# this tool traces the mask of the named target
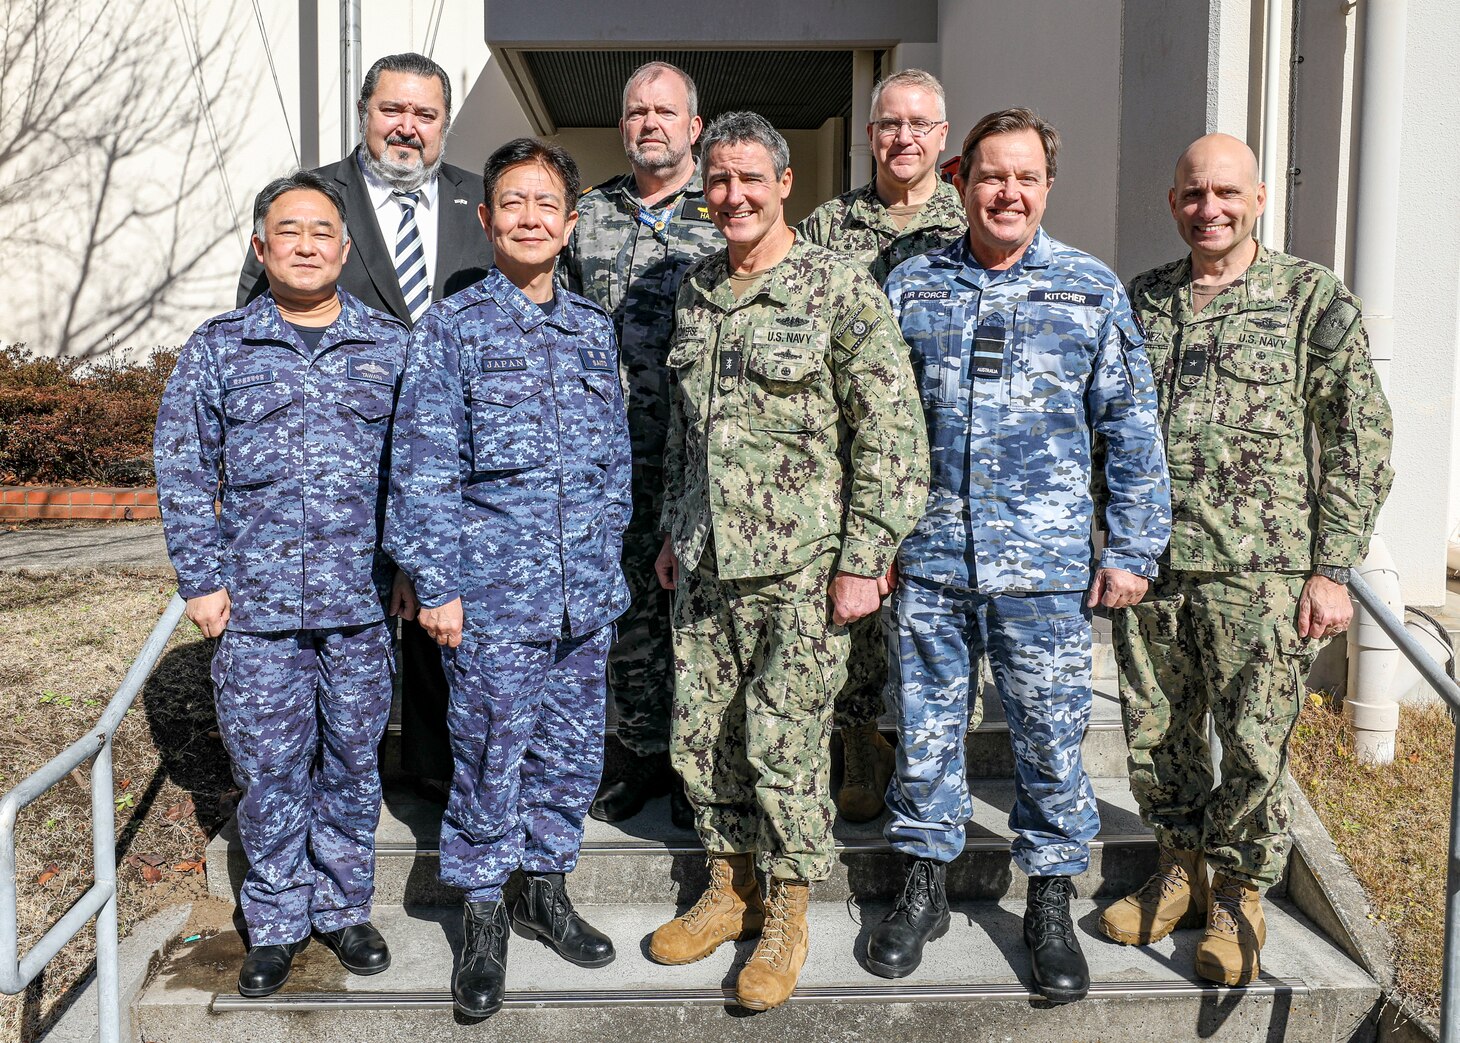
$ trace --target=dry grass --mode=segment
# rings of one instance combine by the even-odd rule
[[[113,570],[43,576],[0,573],[0,791],[6,791],[82,735],[99,717],[172,593],[171,574]],[[199,861],[211,830],[217,829],[230,786],[226,755],[212,734],[216,726],[207,674],[210,648],[185,621],[117,732],[114,745],[119,871],[119,916],[124,936],[136,922],[166,905],[190,900],[207,890]],[[91,883],[89,769],[84,766],[74,780],[64,781],[21,814],[17,829],[20,945],[23,953]],[[0,1041],[29,1041],[49,1026],[93,967],[94,938],[89,927],[65,947],[24,995],[4,999],[0,1015]]]
[[[1455,728],[1444,706],[1402,707],[1395,762],[1386,768],[1359,764],[1354,757],[1352,738],[1340,714],[1326,697],[1314,694],[1303,710],[1291,747],[1291,770],[1370,898],[1373,917],[1388,927],[1392,937],[1397,991],[1427,1018],[1438,1020],[1443,938],[1444,902]]]

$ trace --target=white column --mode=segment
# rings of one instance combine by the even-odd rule
[[[875,55],[872,50],[858,50],[853,52],[852,85],[852,101],[849,131],[850,189],[869,183],[873,176],[874,164],[870,145],[867,139],[866,128],[870,120],[870,98],[874,83]]]

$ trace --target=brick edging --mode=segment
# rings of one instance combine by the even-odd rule
[[[25,521],[45,519],[76,520],[154,520],[160,518],[155,487],[133,487],[0,486],[0,521]]]

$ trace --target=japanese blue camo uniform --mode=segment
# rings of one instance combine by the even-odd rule
[[[963,759],[972,666],[987,653],[1005,711],[1017,764],[1013,859],[1030,876],[1071,876],[1084,872],[1100,818],[1079,750],[1091,709],[1091,630],[1084,601],[1091,578],[1091,433],[1104,438],[1109,505],[1103,520],[1109,533],[1101,564],[1152,578],[1170,530],[1169,482],[1156,419],[1156,401],[1142,336],[1116,275],[1097,260],[1038,231],[1021,260],[1005,272],[983,269],[972,259],[967,239],[905,262],[891,273],[886,289],[917,373],[930,441],[931,489],[926,513],[899,550],[899,583],[892,602],[898,661],[893,692],[901,742],[887,800],[892,815],[884,831],[896,850],[945,863],[961,854],[972,809]]]
[[[374,879],[374,837],[382,797],[376,751],[390,711],[392,661],[384,607],[394,569],[380,550],[390,424],[406,348],[407,327],[340,291],[341,311],[312,352],[280,314],[270,294],[207,322],[188,340],[162,397],[154,443],[160,505],[169,552],[184,599],[228,589],[232,614],[211,663],[220,731],[243,795],[237,807],[238,832],[250,865],[240,895],[251,945],[285,944],[369,921]]]
[[[511,872],[568,873],[576,864],[583,822],[601,773],[605,694],[604,669],[614,621],[629,601],[620,563],[622,534],[630,516],[630,448],[612,326],[604,311],[561,288],[547,314],[495,268],[486,279],[432,306],[413,333],[395,429],[386,547],[412,579],[421,605],[434,608],[461,597],[465,623],[460,647],[442,649],[451,698],[447,714],[456,768],[441,833],[441,878],[475,902],[497,900]]]

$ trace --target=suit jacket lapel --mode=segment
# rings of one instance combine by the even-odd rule
[[[432,300],[439,300],[447,296],[446,286],[448,278],[461,269],[472,265],[480,239],[485,237],[474,209],[465,219],[456,215],[455,208],[462,205],[455,200],[461,197],[470,200],[472,193],[462,190],[454,172],[443,165],[438,175],[437,216],[437,251],[435,259]],[[469,204],[463,209],[471,209]]]
[[[359,260],[389,312],[410,324],[409,312],[397,279],[392,255],[383,238],[356,154],[352,152],[336,167],[336,180],[341,186],[350,220],[352,244],[351,262]]]

